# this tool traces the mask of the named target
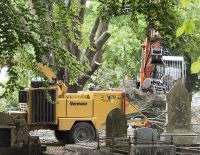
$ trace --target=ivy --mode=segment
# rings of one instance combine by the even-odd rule
[[[10,95],[16,89],[20,89],[22,84],[18,81],[22,80],[20,75],[22,70],[18,68],[22,68],[27,72],[31,72],[37,74],[36,67],[35,68],[36,63],[43,63],[43,57],[46,53],[51,52],[55,53],[56,61],[55,70],[60,66],[68,66],[71,76],[72,83],[80,73],[81,74],[84,68],[79,63],[73,55],[67,51],[67,50],[64,46],[63,41],[61,41],[61,38],[59,26],[65,23],[70,23],[63,20],[62,21],[56,20],[60,23],[55,28],[55,23],[52,22],[49,12],[47,5],[47,1],[33,1],[33,6],[38,6],[36,7],[30,8],[26,1],[12,1],[2,0],[0,3],[0,54],[0,68],[4,67],[4,66],[8,67],[8,73],[9,79],[5,85],[1,85],[5,88],[4,96]],[[77,40],[76,39],[72,25],[68,25],[69,30],[67,35],[71,36],[71,39]],[[73,18],[73,16],[77,16],[75,5],[67,16],[71,16],[71,21]],[[54,18],[61,18],[58,16]],[[57,6],[60,7],[59,3]]]

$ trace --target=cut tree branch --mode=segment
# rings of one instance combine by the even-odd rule
[[[103,46],[110,36],[111,36],[110,33],[109,34],[106,30],[105,32],[103,32],[101,36],[94,42],[94,47],[97,51],[98,50],[103,47]]]
[[[79,14],[79,20],[80,24],[83,24],[84,20],[85,10],[86,1],[88,0],[79,0],[79,2],[81,6],[81,8]]]
[[[90,43],[92,44],[94,41],[97,30],[100,22],[100,18],[98,16],[95,21],[95,23],[90,34],[89,39]]]
[[[110,36],[111,35],[107,32],[105,32],[101,35],[103,36],[101,36],[96,40],[94,44],[94,48],[96,49],[96,53],[95,51],[90,51],[87,56],[89,62],[91,63],[93,60],[95,56],[95,54],[96,56],[98,52],[102,50],[101,49]]]
[[[96,39],[97,38],[95,42],[94,40],[94,44],[90,44],[92,45],[92,47],[96,50],[94,51],[89,48],[87,48],[85,55],[87,59],[88,59],[90,64],[91,64],[91,63],[93,60],[99,49],[100,51],[101,49],[110,36],[110,34],[106,31],[108,30],[109,20],[103,20],[97,25],[99,25],[98,27],[99,29],[96,35]],[[98,19],[97,22],[98,24]]]
[[[91,66],[91,70],[88,71],[78,79],[78,82],[81,87],[83,87],[90,77],[90,76],[94,74],[94,73],[98,68],[100,65],[100,63],[95,61],[93,61]]]
[[[81,28],[79,29],[78,27],[80,26],[81,27],[84,21],[85,10],[86,2],[88,0],[79,0],[79,3],[81,7],[80,12],[79,10],[79,15],[77,19],[78,21],[75,22],[75,27],[77,27],[77,31],[74,33],[76,33],[75,37],[76,35],[76,38],[80,44],[82,41],[82,37]],[[77,58],[77,60],[80,60],[81,51],[80,50],[76,43],[73,43],[73,47],[74,49],[75,55]]]
[[[91,46],[93,47],[94,40],[97,32],[97,30],[99,26],[100,22],[100,18],[98,16],[96,19],[93,27],[89,37],[90,45]],[[85,55],[87,59],[88,57],[90,52],[94,52],[95,51],[91,51],[90,47],[87,47],[86,52],[85,50]],[[85,62],[83,58],[81,61],[81,64],[84,64]]]

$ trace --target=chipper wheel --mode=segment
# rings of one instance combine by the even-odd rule
[[[90,123],[84,122],[78,122],[80,123],[76,123],[69,132],[68,136],[70,144],[71,143],[86,143],[94,141],[96,137],[96,133],[95,129]]]
[[[55,130],[54,134],[55,134],[56,139],[58,140],[60,144],[65,144],[69,143],[68,137],[69,133],[67,132],[66,132]]]

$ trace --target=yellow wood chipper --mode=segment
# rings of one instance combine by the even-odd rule
[[[55,135],[58,140],[63,140],[70,143],[83,142],[89,142],[95,140],[96,136],[96,131],[99,129],[105,128],[105,123],[107,116],[112,109],[118,108],[127,114],[128,122],[132,122],[133,125],[139,127],[144,126],[149,124],[148,118],[140,112],[138,108],[133,105],[126,100],[126,96],[124,91],[120,90],[94,91],[81,91],[77,93],[66,93],[67,89],[66,85],[60,81],[56,81],[56,77],[54,73],[46,66],[39,64],[38,63],[37,68],[50,80],[54,80],[48,86],[44,86],[37,82],[32,82],[32,87],[19,91],[19,96],[20,112],[10,112],[10,114],[14,116],[19,114],[23,115],[27,121],[30,130],[39,129],[48,129],[55,130]]]

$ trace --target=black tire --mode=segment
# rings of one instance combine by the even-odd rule
[[[64,139],[64,137],[63,132],[56,130],[55,129],[54,134],[57,140],[59,140],[59,141]]]
[[[89,123],[85,122],[79,122],[74,125],[70,131],[68,136],[70,144],[71,143],[86,143],[94,141],[96,138],[96,131],[94,127]]]
[[[68,144],[69,143],[68,134],[70,133],[66,132],[55,130],[55,132],[54,132],[56,139],[60,142],[58,143],[65,145],[63,144]]]

